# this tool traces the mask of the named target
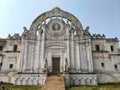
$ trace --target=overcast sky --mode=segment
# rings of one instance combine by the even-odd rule
[[[92,34],[96,33],[97,34],[105,34],[107,38],[108,37],[111,38],[118,37],[120,41],[120,0],[0,0],[0,38],[4,38],[8,36],[8,34],[14,35],[12,34],[17,33],[22,34],[23,30],[24,25],[25,26],[29,29],[31,24],[35,18],[44,12],[48,11],[54,8],[54,7],[58,7],[65,11],[66,11],[72,14],[77,17],[83,26],[84,30],[88,25],[90,28],[90,33]]]

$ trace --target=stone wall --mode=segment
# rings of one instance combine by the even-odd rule
[[[94,74],[65,74],[65,82],[66,86],[77,85],[97,85],[97,76]]]
[[[44,85],[45,81],[47,77],[46,74],[16,74],[14,78],[14,82],[12,82],[16,85],[40,85],[40,86]]]
[[[97,74],[98,82],[99,83],[116,83],[120,82],[120,77],[119,73],[113,73],[109,74],[111,73],[107,73],[105,74]]]

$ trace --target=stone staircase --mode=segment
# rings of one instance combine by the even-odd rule
[[[62,74],[58,74],[56,75],[52,75],[48,76],[44,85],[42,88],[42,90],[65,90],[64,78]]]

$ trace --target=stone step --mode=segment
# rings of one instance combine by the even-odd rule
[[[42,88],[42,90],[65,90],[64,78],[63,75],[59,74],[60,75],[54,75],[48,76],[44,85]]]

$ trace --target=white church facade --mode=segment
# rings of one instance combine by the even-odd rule
[[[105,35],[95,34],[91,35],[89,31],[89,27],[87,26],[84,30],[82,26],[82,25],[78,19],[74,16],[71,14],[56,7],[51,10],[44,13],[37,17],[33,22],[30,27],[30,29],[25,28],[24,26],[24,31],[22,35],[16,34],[12,36],[10,35],[6,38],[0,38],[0,81],[2,81],[15,84],[16,85],[44,85],[46,79],[48,75],[53,74],[59,74],[59,73],[64,75],[65,84],[66,86],[73,85],[96,85],[99,83],[120,82],[120,54],[119,43],[117,38],[106,38]]]

